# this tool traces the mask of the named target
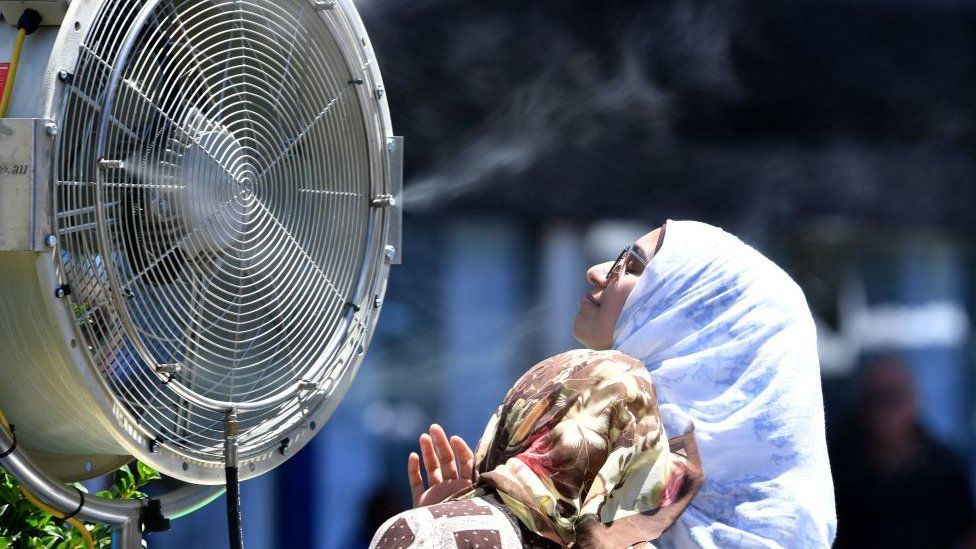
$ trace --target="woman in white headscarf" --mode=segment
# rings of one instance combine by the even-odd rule
[[[826,448],[822,396],[814,324],[802,291],[780,268],[734,236],[710,225],[689,221],[669,221],[624,250],[616,261],[593,266],[586,274],[593,288],[582,298],[573,334],[590,349],[614,349],[643,361],[656,386],[662,420],[667,433],[678,434],[694,429],[705,479],[700,491],[673,525],[655,543],[661,547],[829,547],[836,531],[833,489]],[[434,440],[424,435],[420,441],[425,456],[439,454],[441,464],[454,455],[444,436]],[[411,456],[409,467],[412,485],[419,481],[419,458]],[[459,456],[471,453],[456,436],[451,441]]]
[[[663,547],[701,546],[706,547],[822,547],[831,545],[836,529],[833,488],[826,448],[822,396],[814,322],[801,289],[779,267],[731,234],[700,222],[668,221],[660,249],[637,278],[615,323],[612,347],[644,362],[657,386],[662,417],[667,431],[679,434],[693,423],[706,479],[702,489],[678,521],[658,543]]]

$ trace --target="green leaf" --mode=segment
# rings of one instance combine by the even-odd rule
[[[18,487],[11,484],[3,483],[5,484],[0,484],[0,501],[10,504],[16,504],[22,497]]]
[[[137,487],[145,486],[149,481],[161,479],[160,473],[148,465],[141,462],[137,462],[137,466],[138,478]]]
[[[40,528],[46,524],[50,519],[51,516],[39,513],[34,513],[26,520],[27,524],[35,528]]]
[[[12,549],[13,547],[13,543],[11,539],[7,537],[0,537],[0,549]]]
[[[110,490],[102,490],[96,493],[96,497],[104,498],[109,499],[114,499],[114,493]]]
[[[58,523],[54,522],[50,522],[40,529],[45,533],[50,536],[55,536],[61,539],[66,539],[69,535],[66,527]]]
[[[128,498],[135,486],[135,478],[126,465],[115,473],[115,481],[114,485],[121,498]]]

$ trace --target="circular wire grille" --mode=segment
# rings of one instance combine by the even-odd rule
[[[351,367],[336,354],[351,344],[361,356],[369,330],[359,311],[363,283],[376,275],[383,247],[374,235],[378,214],[370,202],[377,189],[371,154],[373,124],[363,112],[362,78],[349,63],[329,21],[329,13],[304,0],[106,1],[83,43],[63,113],[55,171],[55,209],[62,277],[69,287],[72,312],[102,384],[145,433],[196,459],[219,459],[222,454],[222,418],[230,405],[240,409],[242,455],[261,452],[321,404],[328,387]]]

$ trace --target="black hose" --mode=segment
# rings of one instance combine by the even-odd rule
[[[243,549],[243,538],[241,520],[239,485],[239,475],[237,467],[225,467],[226,485],[226,495],[229,541],[230,549]]]
[[[24,29],[27,36],[34,33],[41,23],[42,17],[38,11],[31,9],[26,9],[20,17],[17,24],[17,29]]]

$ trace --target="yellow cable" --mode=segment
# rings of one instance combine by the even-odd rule
[[[34,506],[43,511],[58,519],[63,519],[67,515],[47,505],[38,499],[25,488],[21,485],[20,489],[22,493]],[[84,538],[86,545],[89,549],[94,549],[94,540],[85,525],[75,518],[70,518],[66,520]]]
[[[15,41],[12,55],[10,61],[6,83],[0,103],[0,118],[5,117],[10,100],[24,40],[26,33],[26,29],[20,27]]]

